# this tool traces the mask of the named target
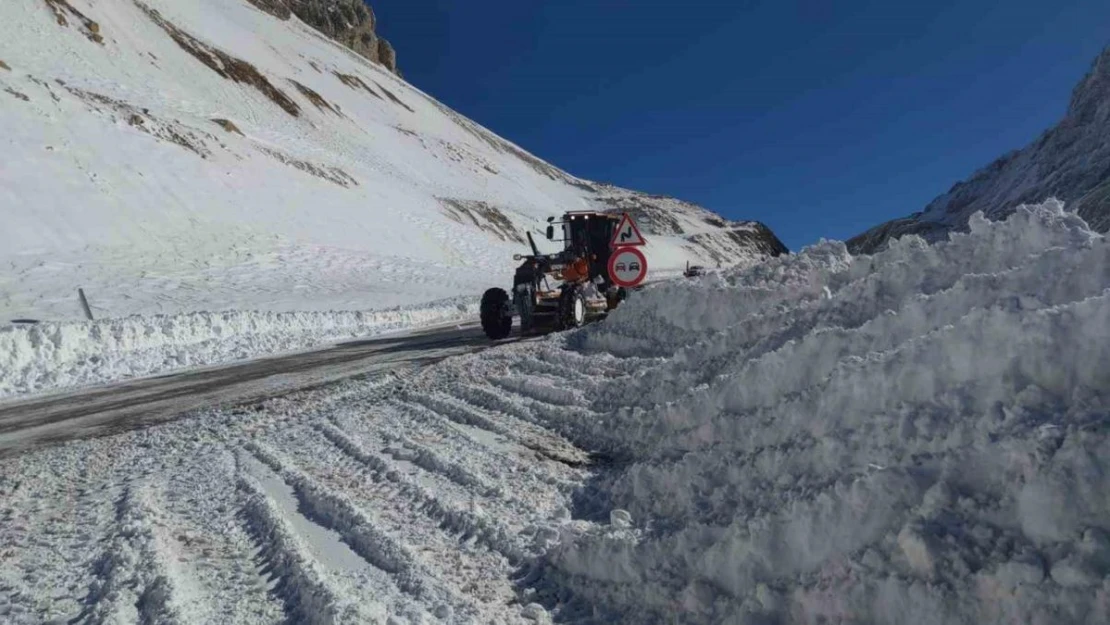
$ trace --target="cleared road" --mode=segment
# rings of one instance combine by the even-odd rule
[[[324,349],[194,370],[0,404],[0,458],[66,440],[108,434],[162,422],[191,411],[217,406],[240,404],[358,376],[427,365],[451,356],[478,351],[493,345],[475,324],[436,329],[343,343]]]

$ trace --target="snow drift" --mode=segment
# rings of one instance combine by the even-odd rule
[[[0,398],[33,392],[63,389],[155,374],[174,369],[214,364],[313,347],[342,339],[363,338],[384,332],[472,318],[478,313],[478,299],[460,297],[419,305],[367,312],[342,311],[277,313],[261,311],[199,312],[179,315],[137,316],[93,322],[62,322],[0,327]]]
[[[583,492],[578,515],[601,523],[570,523],[532,581],[546,604],[566,619],[589,622],[778,623],[864,622],[881,623],[1090,623],[1110,620],[1110,246],[1078,217],[1053,203],[1019,209],[1003,223],[972,218],[970,232],[932,246],[908,236],[876,256],[853,258],[841,242],[822,242],[798,254],[740,271],[648,288],[601,325],[552,341],[538,355],[518,346],[481,370],[500,388],[532,398],[522,404],[482,396],[470,400],[539,421],[614,459]],[[561,380],[553,371],[574,368],[594,375]]]

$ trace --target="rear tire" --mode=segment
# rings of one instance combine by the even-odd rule
[[[505,338],[510,334],[512,326],[512,318],[509,306],[509,296],[502,288],[490,288],[483,295],[480,306],[480,317],[483,330],[490,340],[500,340]]]

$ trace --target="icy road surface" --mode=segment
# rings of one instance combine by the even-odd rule
[[[122,431],[161,422],[192,410],[246,402],[353,377],[422,366],[450,356],[480,350],[493,345],[476,324],[465,324],[342,343],[328,348],[179,373],[20,401],[0,402],[0,458],[53,442]]]

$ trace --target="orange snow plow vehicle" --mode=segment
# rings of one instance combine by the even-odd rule
[[[603,318],[624,299],[627,290],[614,284],[609,276],[608,265],[613,251],[609,245],[623,216],[616,214],[581,211],[565,213],[559,222],[549,217],[545,236],[555,242],[556,226],[561,224],[563,251],[550,254],[541,254],[531,234],[527,233],[532,254],[514,256],[514,260],[524,261],[516,270],[511,291],[496,287],[488,289],[482,297],[480,309],[481,325],[489,339],[498,340],[508,337],[512,331],[514,317],[519,319],[521,335],[538,334],[578,327]]]

